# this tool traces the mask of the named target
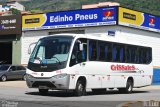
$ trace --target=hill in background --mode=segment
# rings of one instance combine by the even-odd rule
[[[46,12],[61,11],[68,10],[81,9],[81,5],[88,4],[92,4],[102,2],[106,2],[109,0],[30,0],[26,1],[22,0],[17,0],[26,7],[26,10],[29,10],[36,13],[37,12]],[[149,13],[160,16],[160,0],[110,0],[108,1],[114,2],[118,2],[123,7],[125,7],[136,10]],[[5,2],[9,0],[7,0],[0,0],[0,2]]]

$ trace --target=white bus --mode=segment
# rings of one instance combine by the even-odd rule
[[[47,93],[49,89],[56,90],[74,90],[75,95],[80,96],[84,94],[86,90],[90,89],[94,92],[105,91],[109,88],[117,88],[120,92],[131,93],[133,88],[137,88],[150,85],[152,82],[153,69],[152,60],[152,48],[147,46],[143,46],[139,44],[133,43],[135,44],[130,44],[126,41],[120,42],[114,38],[108,39],[105,35],[91,34],[55,34],[57,35],[48,36],[40,39],[37,43],[30,57],[27,69],[27,77],[26,82],[29,88],[38,88],[40,93],[43,94]]]

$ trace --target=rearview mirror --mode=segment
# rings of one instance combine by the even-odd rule
[[[14,70],[10,69],[9,68],[9,72],[12,72]]]
[[[79,50],[82,51],[83,51],[83,44],[81,42],[79,45]]]

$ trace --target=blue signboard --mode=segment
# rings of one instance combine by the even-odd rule
[[[149,14],[144,13],[144,23],[140,26],[143,26],[148,30],[160,32],[160,17],[151,15]]]
[[[85,9],[69,11],[57,12],[52,12],[44,14],[26,15],[22,17],[23,22],[22,23],[22,27],[23,31],[32,30],[50,29],[67,28],[80,27],[95,26],[110,25],[114,25],[118,23],[118,25],[122,25],[137,28],[152,31],[156,32],[160,32],[160,17],[149,14],[136,11],[128,9],[121,7],[107,7],[103,8]]]
[[[65,28],[74,27],[78,27],[93,26],[110,25],[115,25],[117,22],[117,7],[110,7],[106,8],[100,8],[92,9],[76,10],[72,11],[56,12],[49,13],[38,15],[23,16],[23,30],[30,30],[47,29]]]

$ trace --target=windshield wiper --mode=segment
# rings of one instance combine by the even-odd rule
[[[61,66],[61,63],[59,59],[57,57],[53,56],[52,58],[58,59],[57,60]]]

